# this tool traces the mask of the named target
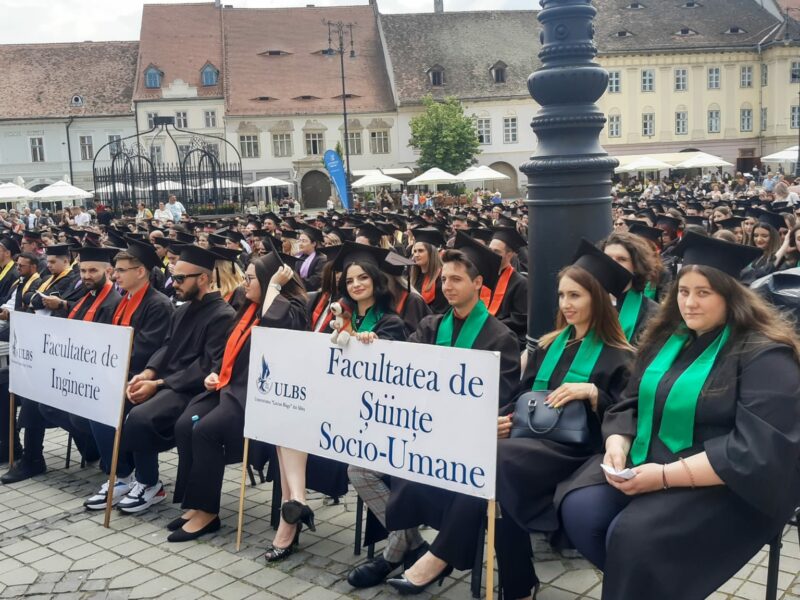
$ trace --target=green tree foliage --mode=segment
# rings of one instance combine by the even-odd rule
[[[423,171],[436,166],[452,174],[457,174],[473,164],[474,158],[480,151],[474,120],[465,115],[461,102],[456,97],[449,97],[441,101],[434,100],[430,95],[423,98],[424,112],[412,118],[410,124],[412,135],[408,145],[421,152],[417,164]]]

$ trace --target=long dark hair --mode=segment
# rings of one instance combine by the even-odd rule
[[[760,222],[754,226],[752,233],[754,247],[755,245],[754,239],[756,229],[763,229],[767,231],[769,235],[769,241],[763,252],[762,258],[767,258],[772,259],[780,247],[781,243],[781,239],[779,233],[771,224]]]
[[[627,350],[632,349],[625,336],[620,325],[618,313],[611,303],[610,295],[594,276],[582,267],[573,265],[565,268],[558,274],[558,282],[567,276],[589,292],[591,298],[592,316],[589,329],[594,331],[597,336],[605,345]],[[543,348],[547,348],[568,325],[560,308],[556,317],[556,329],[540,338],[539,345]]]
[[[699,265],[690,265],[681,269],[677,279],[662,302],[660,310],[648,323],[640,338],[638,362],[641,363],[651,357],[683,323],[677,300],[680,280],[685,274],[693,272],[698,273],[707,279],[711,288],[725,299],[727,310],[727,322],[731,328],[731,341],[752,332],[757,332],[769,340],[787,346],[792,349],[796,361],[800,362],[800,342],[791,323],[757,294],[730,276],[716,269]]]
[[[386,275],[373,263],[369,261],[354,261],[346,264],[339,281],[339,293],[356,312],[357,303],[349,294],[347,290],[347,272],[351,266],[358,266],[371,278],[373,285],[373,296],[376,308],[383,313],[393,311],[394,299],[389,289]]]
[[[649,243],[642,237],[626,232],[613,233],[599,245],[603,250],[610,245],[619,245],[625,248],[631,258],[633,267],[632,288],[639,292],[643,291],[648,282],[657,283],[663,267],[660,258]]]
[[[254,257],[250,262],[254,267],[256,272],[256,278],[259,283],[261,292],[259,302],[259,306],[263,306],[264,300],[268,290],[270,280],[281,266],[281,262],[273,251],[263,256]],[[304,303],[307,302],[307,295],[304,286],[297,273],[294,271],[292,279],[282,286],[280,294],[288,299],[298,299]],[[251,303],[249,301],[244,303],[237,313],[235,320],[237,323]]]

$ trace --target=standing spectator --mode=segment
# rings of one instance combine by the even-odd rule
[[[175,195],[170,195],[168,199],[168,208],[172,214],[173,218],[172,220],[177,223],[181,221],[182,216],[188,213],[182,203],[178,201]]]
[[[140,202],[138,205],[138,211],[136,217],[136,223],[141,222],[147,220],[153,219],[153,213],[146,206],[144,202]]]
[[[91,222],[91,217],[88,213],[84,212],[83,207],[77,206],[73,208],[74,212],[73,219],[75,225],[79,227],[84,227],[88,226]]]
[[[35,229],[35,215],[31,211],[30,207],[25,207],[23,216],[22,220],[24,225],[26,229]]]
[[[166,207],[164,202],[159,202],[159,207],[155,212],[153,216],[154,219],[162,222],[163,223],[174,221],[174,219],[172,211]]]

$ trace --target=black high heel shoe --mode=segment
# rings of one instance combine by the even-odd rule
[[[387,583],[391,585],[401,595],[418,595],[435,582],[441,587],[445,578],[451,574],[453,570],[453,566],[447,565],[441,573],[426,583],[419,585],[411,583],[403,574],[398,578],[387,579]]]
[[[314,513],[309,506],[293,500],[291,500],[284,503],[281,508],[281,513],[284,520],[290,524],[301,522],[307,526],[310,531],[316,532]]]
[[[299,540],[300,533],[302,529],[302,524],[298,524],[294,538],[291,544],[287,547],[282,548],[272,545],[267,549],[264,556],[267,563],[276,562],[285,559],[296,551]]]

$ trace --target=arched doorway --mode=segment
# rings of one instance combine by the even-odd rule
[[[496,162],[490,165],[490,168],[508,176],[510,179],[493,181],[486,184],[490,189],[500,191],[504,200],[507,199],[515,199],[520,197],[520,192],[518,182],[518,174],[516,169],[506,162]]]
[[[325,208],[328,199],[331,194],[331,185],[328,176],[321,172],[316,170],[307,172],[301,180],[301,189],[302,203],[304,208]]]

